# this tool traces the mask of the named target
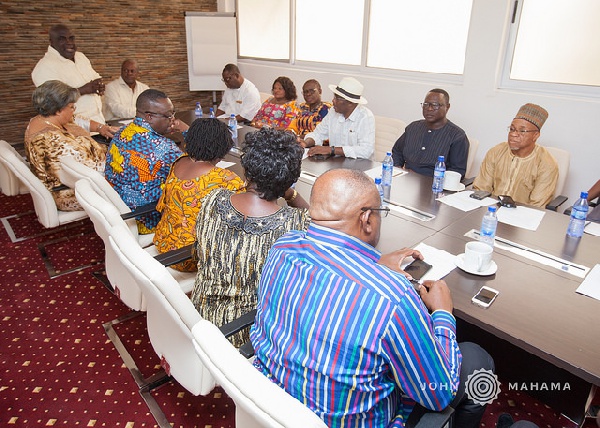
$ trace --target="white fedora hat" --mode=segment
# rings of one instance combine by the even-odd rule
[[[331,90],[336,94],[348,101],[358,104],[367,104],[367,101],[362,95],[364,87],[359,81],[352,77],[344,77],[337,86],[332,84],[328,85],[330,90]]]

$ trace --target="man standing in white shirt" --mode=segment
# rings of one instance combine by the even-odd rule
[[[132,59],[126,59],[121,66],[121,76],[107,84],[104,99],[104,114],[107,120],[119,118],[132,118],[136,116],[136,102],[139,95],[144,91],[149,88],[149,86],[137,80],[139,73],[139,67],[137,61]]]
[[[88,58],[82,53],[77,51],[75,37],[69,28],[64,25],[60,24],[52,27],[49,31],[50,45],[44,57],[39,60],[32,72],[32,80],[36,87],[49,80],[58,80],[79,90],[81,96],[76,103],[76,115],[85,119],[84,123],[76,122],[91,132],[98,132],[104,136],[103,128],[110,128],[105,123],[105,119],[102,112],[102,102],[101,97],[104,93],[105,88],[100,75],[94,70]]]
[[[318,124],[313,132],[307,134],[300,144],[304,147],[309,147],[308,156],[323,155],[333,156],[338,155],[350,158],[371,158],[374,151],[375,139],[375,120],[371,111],[363,105],[368,103],[362,95],[364,87],[359,81],[351,77],[344,77],[337,86],[329,85],[330,89],[334,92],[333,107],[322,121]],[[329,140],[329,146],[323,146],[324,140]]]
[[[225,114],[228,116],[235,114],[238,121],[252,120],[261,107],[261,103],[259,91],[253,83],[243,77],[238,67],[234,64],[227,64],[224,68],[222,74],[222,79],[226,86],[221,102],[216,113],[219,116]]]

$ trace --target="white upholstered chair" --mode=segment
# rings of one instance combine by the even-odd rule
[[[544,146],[550,153],[558,163],[559,175],[556,187],[555,193],[555,197],[561,195],[564,189],[564,185],[569,172],[570,162],[570,153],[567,151],[559,148],[553,147],[548,147]]]
[[[466,169],[465,178],[474,177],[473,169],[473,165],[476,153],[477,153],[479,145],[479,141],[476,139],[468,137],[469,144],[469,148]]]
[[[4,195],[9,196],[16,196],[16,195],[28,193],[28,189],[14,174],[11,170],[4,166],[4,164],[0,162],[0,189]],[[1,151],[5,151],[10,150],[16,154],[14,155],[20,156],[13,146],[6,142],[7,141],[0,140],[0,144],[2,145]]]
[[[192,329],[196,351],[203,364],[212,374],[218,383],[234,401],[236,406],[236,426],[247,428],[272,427],[305,428],[326,428],[325,423],[314,413],[300,402],[255,369],[250,362],[239,353],[236,349],[224,336],[220,329],[213,324],[205,320],[201,320]]]
[[[373,160],[382,162],[387,152],[391,152],[394,144],[404,131],[406,127],[406,123],[399,119],[380,116],[375,116],[375,150]]]

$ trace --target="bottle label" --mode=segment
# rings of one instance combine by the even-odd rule
[[[578,210],[572,209],[572,216],[574,219],[581,220],[585,220],[587,215],[587,211]]]

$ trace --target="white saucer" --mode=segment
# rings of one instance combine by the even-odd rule
[[[458,188],[448,188],[444,187],[444,190],[456,192],[459,192],[465,190],[465,184],[461,183],[460,182]]]
[[[495,274],[497,270],[497,264],[492,260],[490,265],[488,269],[484,271],[474,271],[467,268],[464,263],[464,253],[463,253],[456,256],[455,260],[455,264],[461,269],[465,271],[474,275],[483,276],[487,276]]]

